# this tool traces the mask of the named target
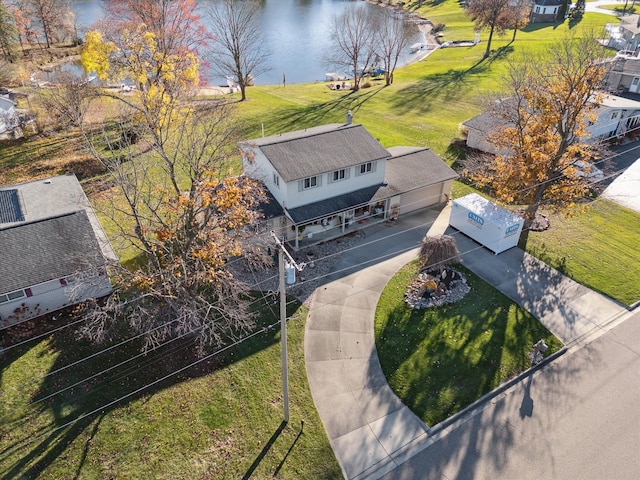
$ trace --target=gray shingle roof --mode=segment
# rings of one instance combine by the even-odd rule
[[[623,69],[623,73],[631,75],[636,75],[640,73],[640,59],[626,59],[624,63]]]
[[[376,185],[313,203],[287,210],[294,223],[302,223],[331,215],[335,213],[367,204],[375,197],[382,185]]]
[[[498,115],[491,109],[489,109],[462,123],[462,125],[472,129],[487,133],[493,131],[498,127],[502,127],[507,125],[506,121]]]
[[[80,271],[85,271],[93,267],[101,267],[106,263],[88,217],[84,209],[69,214],[14,226],[0,230],[0,293],[5,293],[29,287],[47,281],[68,276]]]
[[[431,185],[458,178],[458,174],[453,170],[439,157],[429,149],[417,147],[393,147],[388,150],[393,156],[387,163],[385,174],[385,184],[373,186],[292,209],[288,210],[291,219],[296,223],[302,223],[331,215],[337,212],[363,205]]]
[[[535,0],[535,4],[537,5],[544,6],[557,6],[562,5],[563,1],[564,0]]]
[[[258,146],[285,182],[289,182],[367,162],[389,158],[389,152],[360,124],[330,124],[319,127],[241,142],[240,146],[244,149]]]
[[[105,257],[112,261],[117,261],[117,257],[111,245],[76,176],[72,174],[58,176],[5,186],[0,186],[0,192],[9,192],[17,190],[17,200],[19,204],[21,215],[12,217],[0,215],[0,228],[6,228],[23,223],[29,223],[84,209],[87,214]],[[0,195],[12,195],[10,194],[0,193]]]
[[[394,156],[387,162],[385,178],[386,186],[378,193],[386,196],[395,195],[458,178],[458,174],[447,165],[441,158],[428,148],[410,147],[390,147],[389,152]]]

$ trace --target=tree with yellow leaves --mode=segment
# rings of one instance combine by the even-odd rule
[[[589,173],[593,156],[599,145],[583,141],[588,135],[586,125],[595,120],[595,112],[601,100],[599,89],[606,71],[604,64],[598,61],[602,52],[601,47],[592,36],[580,39],[568,38],[551,46],[544,58],[531,58],[509,65],[505,91],[510,92],[507,99],[497,101],[493,113],[499,125],[489,138],[498,154],[473,166],[468,165],[467,175],[481,187],[488,186],[498,199],[510,204],[526,205],[525,220],[528,227],[535,218],[539,207],[544,205],[569,213],[578,200],[588,194],[591,184]]]

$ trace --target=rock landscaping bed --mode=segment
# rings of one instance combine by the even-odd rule
[[[416,279],[408,285],[405,297],[406,302],[412,309],[421,309],[433,307],[456,302],[462,300],[470,290],[469,286],[464,275],[456,269],[448,267],[442,270],[424,270],[419,273]]]

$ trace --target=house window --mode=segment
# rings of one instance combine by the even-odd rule
[[[26,295],[24,290],[16,290],[18,291],[8,292],[10,293],[0,295],[0,303],[4,303],[25,297]]]
[[[298,191],[299,190],[300,191],[315,188],[320,186],[321,184],[321,176],[312,176],[314,177],[309,177],[299,181],[298,185],[299,185]]]
[[[540,8],[541,7],[537,6],[535,8],[535,13],[538,14],[540,13]]]
[[[615,119],[617,118],[619,113],[618,111],[613,111],[611,115],[611,119]]]
[[[349,177],[349,169],[339,169],[329,174],[329,178],[330,182],[336,182],[350,178]]]
[[[273,182],[275,186],[279,188],[279,177],[275,172],[273,175]]]
[[[358,175],[362,175],[370,173],[375,172],[376,168],[376,162],[368,162],[360,165],[356,168],[356,171]]]

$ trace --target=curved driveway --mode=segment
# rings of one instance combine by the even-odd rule
[[[388,386],[377,357],[374,336],[374,315],[379,296],[389,279],[405,264],[416,257],[418,244],[429,229],[432,233],[443,233],[448,223],[448,207],[437,222],[440,209],[433,209],[398,220],[393,226],[379,226],[367,232],[367,238],[356,248],[343,255],[336,267],[337,271],[326,284],[316,289],[308,316],[305,337],[305,361],[311,393],[345,478],[362,478],[388,464],[394,465],[395,455],[408,445],[425,438],[429,428],[403,404]]]
[[[305,331],[305,360],[310,390],[337,459],[346,479],[376,478],[390,471],[446,434],[441,427],[433,437],[429,428],[402,403],[389,387],[382,372],[375,348],[374,331],[375,308],[382,289],[397,270],[416,256],[419,243],[427,231],[433,234],[444,232],[448,226],[449,206],[442,211],[434,209],[401,219],[391,227],[377,226],[356,248],[344,253],[336,268],[336,273],[314,293]],[[578,284],[515,247],[496,256],[461,234],[455,234],[464,265],[530,312],[568,346],[577,349],[620,322],[627,312],[625,308],[609,299]],[[459,415],[448,431],[476,415],[484,406],[480,403]]]

